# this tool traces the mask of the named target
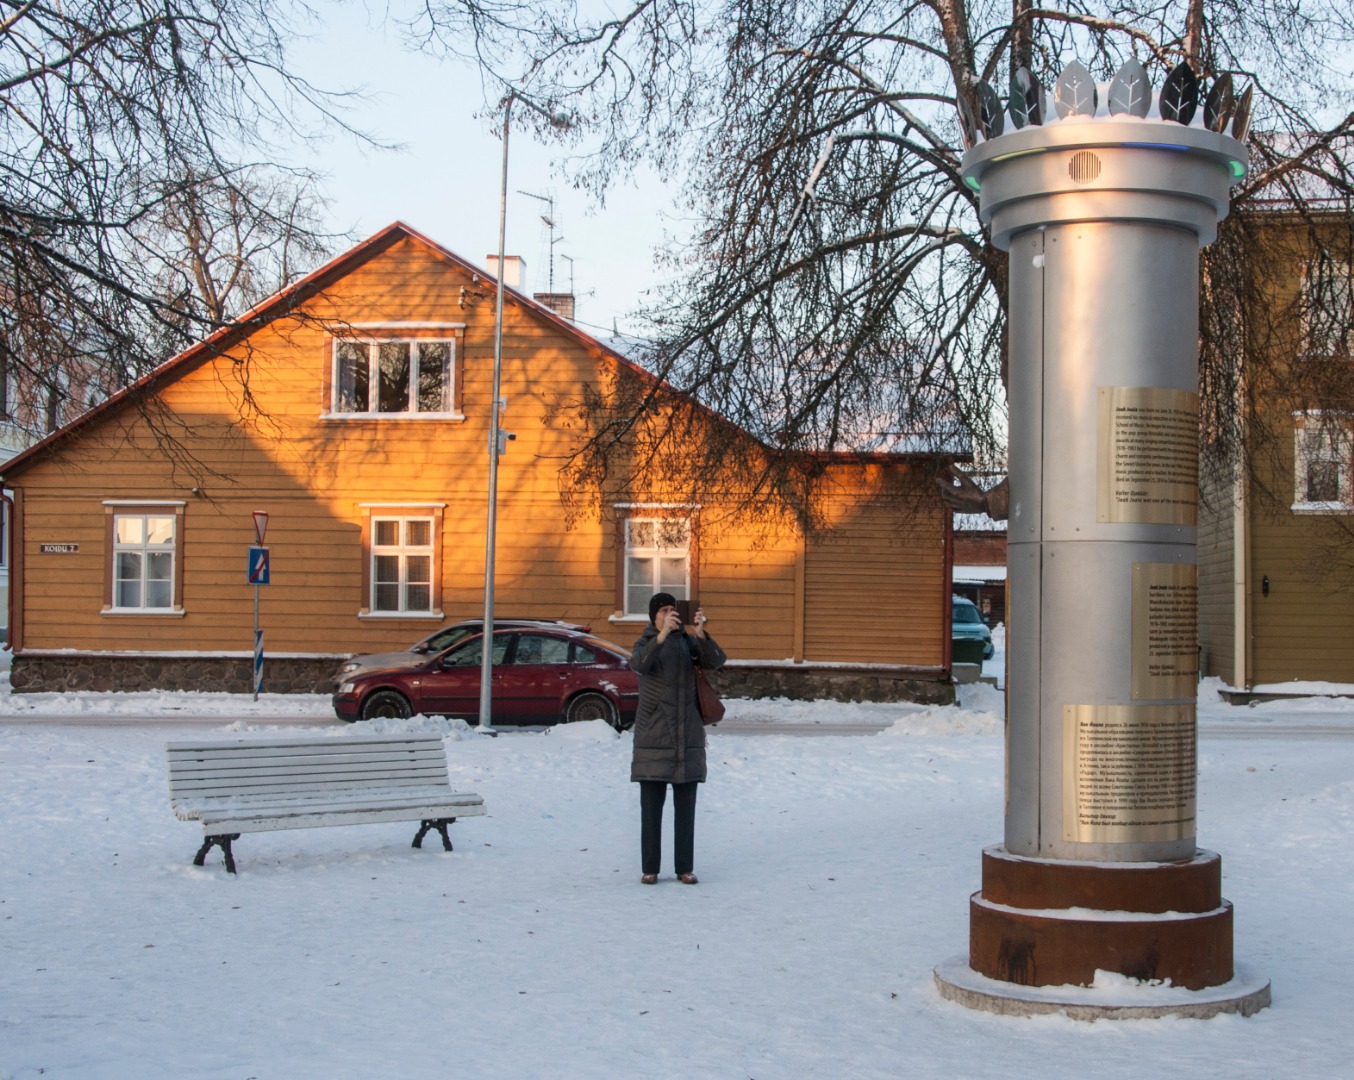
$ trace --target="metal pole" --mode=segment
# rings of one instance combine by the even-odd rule
[[[260,647],[259,610],[260,586],[255,583],[254,590],[254,655],[252,665],[253,700],[258,701],[260,682]]]
[[[495,325],[492,402],[488,441],[489,462],[482,653],[479,716],[479,730],[493,735],[491,704],[492,700],[492,656],[494,613],[497,479],[500,448],[502,351],[506,211],[510,115],[515,96],[509,94],[504,107],[502,160]]]

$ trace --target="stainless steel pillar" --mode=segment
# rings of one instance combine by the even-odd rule
[[[1091,115],[1028,127],[978,143],[963,158],[964,181],[980,193],[980,213],[997,246],[1010,252],[1007,786],[1004,845],[983,852],[983,887],[971,897],[969,963],[936,972],[945,995],[999,1012],[1050,1000],[1046,992],[1010,1009],[1015,986],[1086,987],[1100,970],[1216,995],[1203,1011],[1253,1011],[1269,1001],[1267,981],[1233,994],[1232,905],[1221,897],[1220,858],[1196,849],[1197,505],[1199,247],[1213,241],[1233,184],[1246,170],[1245,148],[1225,133],[1159,120]],[[1012,988],[989,993],[991,979]]]
[[[1197,404],[1198,252],[1227,211],[1230,186],[1244,169],[1245,148],[1226,135],[1161,121],[1096,119],[1030,128],[979,144],[964,159],[965,177],[980,188],[981,212],[997,245],[1010,251],[1010,426],[1008,799],[1004,848],[1013,855],[1124,861],[1188,859],[1194,855],[1195,554],[1197,490]]]

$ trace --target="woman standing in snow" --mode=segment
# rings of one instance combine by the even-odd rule
[[[661,862],[661,825],[668,784],[672,784],[674,808],[674,862],[678,881],[693,885],[699,881],[693,872],[695,808],[698,784],[706,779],[705,731],[697,705],[696,664],[711,672],[726,662],[725,653],[705,631],[705,614],[698,609],[690,626],[684,626],[676,608],[677,600],[670,593],[658,592],[649,602],[650,623],[634,645],[629,665],[640,677],[639,702],[635,721],[631,780],[640,784],[642,884],[656,884]]]

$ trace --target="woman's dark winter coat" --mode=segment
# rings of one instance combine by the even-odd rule
[[[640,675],[639,701],[634,729],[631,781],[658,781],[676,783],[706,780],[705,731],[697,706],[694,654],[707,672],[720,668],[726,661],[725,653],[708,634],[704,639],[682,633],[673,633],[660,643],[656,627],[651,623],[634,645],[628,666]]]

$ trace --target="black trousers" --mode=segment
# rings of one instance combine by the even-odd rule
[[[661,827],[668,783],[656,781],[640,781],[642,874],[658,874],[661,866]],[[694,855],[694,822],[698,782],[672,783],[674,808],[674,870],[679,875],[692,872]]]

